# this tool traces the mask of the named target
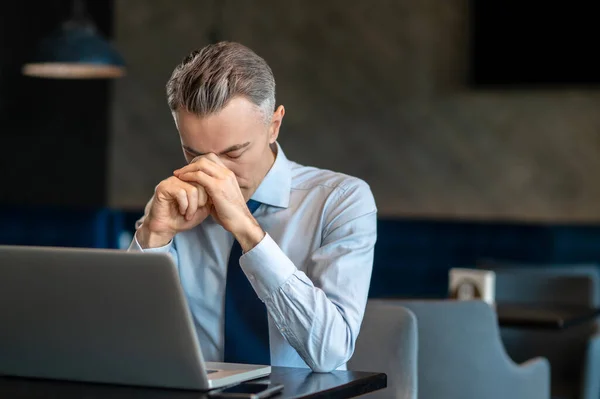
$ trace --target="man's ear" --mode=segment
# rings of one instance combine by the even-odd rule
[[[285,109],[283,105],[280,105],[275,111],[272,118],[269,129],[269,143],[272,144],[277,140],[282,122],[283,118],[285,114]]]

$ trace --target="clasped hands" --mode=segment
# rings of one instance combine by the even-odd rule
[[[151,200],[147,206],[142,224],[136,233],[137,239],[142,248],[153,248],[163,246],[169,243],[177,233],[191,229],[201,223],[210,215],[224,228],[233,234],[235,238],[241,245],[245,253],[261,241],[265,234],[248,209],[234,173],[226,167],[217,155],[211,153],[196,158],[189,164],[175,171],[173,175],[159,183]]]

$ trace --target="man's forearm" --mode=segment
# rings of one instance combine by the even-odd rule
[[[143,225],[136,231],[135,236],[139,244],[142,249],[157,248],[167,245],[173,238],[173,236],[168,234],[167,235],[155,233],[150,230],[145,224],[141,224]]]
[[[245,253],[251,250],[262,241],[265,236],[265,232],[254,218],[249,218],[241,224],[240,229],[233,232],[235,239],[239,242],[242,249],[244,253]]]

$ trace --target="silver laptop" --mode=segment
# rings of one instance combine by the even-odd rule
[[[207,390],[269,375],[271,371],[270,366],[204,362],[195,330],[175,265],[169,256],[164,254],[131,253],[113,250],[38,247],[0,246],[0,375],[184,389]]]

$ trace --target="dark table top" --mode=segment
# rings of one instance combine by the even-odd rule
[[[533,328],[548,329],[562,329],[570,327],[595,320],[600,314],[600,308],[593,308],[582,306],[554,305],[535,305],[512,303],[497,303],[496,308],[499,325],[503,327]]]
[[[208,398],[208,394],[201,392],[164,389],[156,389],[109,385],[19,378],[5,377],[0,377],[0,398],[4,399],[57,398],[63,399],[80,398],[91,399],[100,398],[119,399],[123,398],[166,399],[201,399]],[[272,399],[326,398],[331,399],[349,398],[385,388],[387,384],[387,376],[382,373],[374,373],[347,371],[336,371],[329,373],[312,373],[309,369],[278,367],[272,367],[272,372],[268,379],[273,383],[279,383],[285,385],[282,393]]]

